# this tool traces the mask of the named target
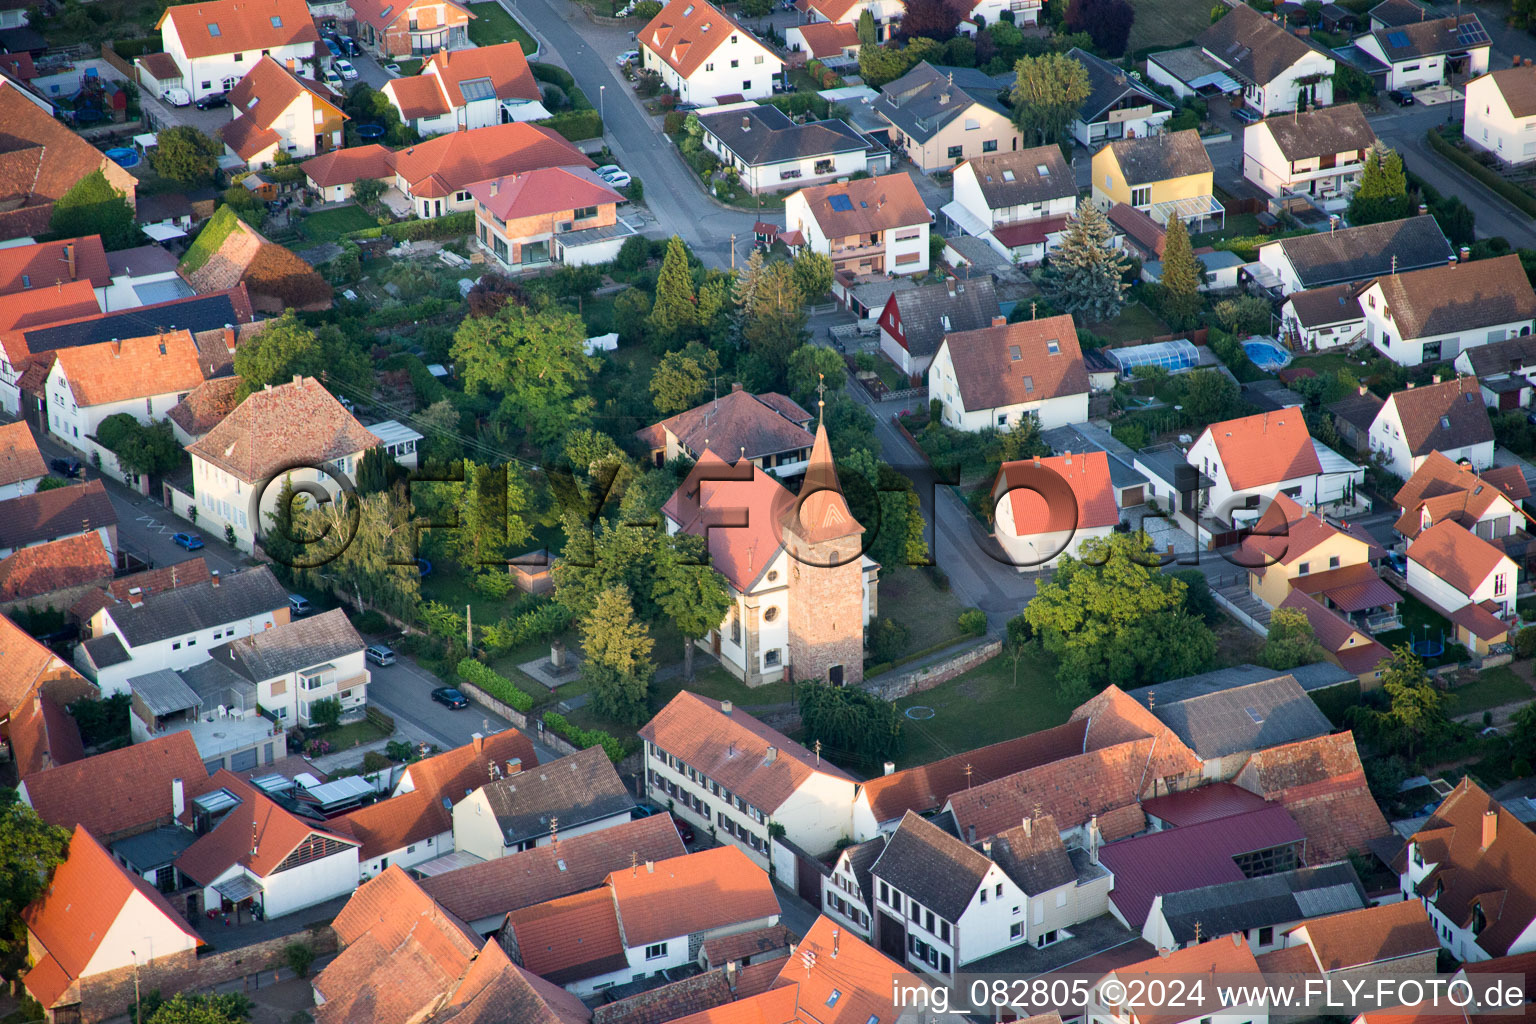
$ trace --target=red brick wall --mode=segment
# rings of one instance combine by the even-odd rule
[[[785,538],[791,552],[788,608],[789,674],[793,680],[827,680],[830,667],[841,664],[845,686],[862,681],[863,631],[862,566],[859,555],[860,539],[859,535],[808,545]],[[797,562],[794,552],[802,553]]]

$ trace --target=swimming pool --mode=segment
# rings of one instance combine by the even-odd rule
[[[1275,341],[1264,338],[1256,338],[1243,341],[1242,346],[1255,365],[1261,369],[1272,372],[1283,368],[1290,364],[1293,357],[1288,350]]]
[[[138,152],[131,148],[122,147],[105,150],[105,155],[124,168],[130,168],[135,166],[140,162],[141,158]]]

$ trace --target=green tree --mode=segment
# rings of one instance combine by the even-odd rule
[[[1135,686],[1204,671],[1216,652],[1215,638],[1207,626],[1185,610],[1185,583],[1158,569],[1150,538],[1139,532],[1085,540],[1081,546],[1081,557],[1063,556],[1050,582],[1041,583],[1023,614],[1047,650],[1060,660],[1058,674],[1069,696],[1085,696],[1089,689],[1111,684]]]
[[[385,190],[385,184],[382,179],[360,178],[353,186],[353,198],[360,206],[371,208],[379,201]]]
[[[532,536],[532,529],[525,518],[530,502],[529,491],[521,475],[510,465],[489,466],[465,460],[463,467],[464,482],[456,487],[456,529],[448,531],[446,539],[451,556],[462,568],[503,565]]]
[[[283,952],[285,961],[291,970],[300,978],[307,977],[311,966],[316,958],[316,953],[312,946],[301,942],[293,942],[285,946]]]
[[[835,754],[846,760],[872,767],[899,754],[904,744],[900,716],[893,704],[863,690],[853,687],[834,687],[821,682],[805,681],[796,685],[796,697],[807,742],[817,744],[823,754]]]
[[[871,10],[865,9],[861,14],[856,24],[856,33],[861,46],[874,46],[877,42],[877,29]]]
[[[1511,24],[1518,28],[1522,28],[1528,31],[1536,27],[1536,0],[1514,0],[1512,7]]]
[[[675,235],[669,240],[657,282],[655,299],[651,310],[649,322],[651,329],[661,338],[677,338],[698,323],[697,301],[686,247],[680,238]]]
[[[751,318],[758,295],[762,285],[764,270],[766,263],[762,250],[755,247],[750,254],[742,270],[736,277],[733,298],[737,315],[743,322]]]
[[[358,492],[364,494],[388,490],[402,477],[401,468],[383,445],[366,450],[358,463],[354,485]]]
[[[305,561],[304,538],[299,532],[299,524],[303,519],[308,496],[303,492],[295,491],[291,475],[285,475],[274,509],[267,514],[267,526],[261,531],[260,540],[261,546],[277,567],[279,575],[285,577],[289,569],[300,565]]]
[[[1423,663],[1406,644],[1395,649],[1382,671],[1382,689],[1388,701],[1386,710],[1376,710],[1363,705],[1351,709],[1353,720],[1367,726],[1367,731],[1388,747],[1402,752],[1410,763],[1417,763],[1418,753],[1446,736],[1451,730],[1449,711],[1453,697],[1432,684]]]
[[[995,459],[989,457],[989,463],[994,461],[998,464],[1052,455],[1051,447],[1043,440],[1039,420],[1034,417],[1027,416],[1021,418],[1019,423],[1005,432],[996,435],[996,446]]]
[[[64,860],[70,835],[65,829],[45,823],[31,808],[17,800],[15,789],[0,790],[0,864],[0,916],[7,924],[0,932],[0,974],[12,979],[18,978],[26,966],[28,950],[26,929],[21,923],[21,911],[43,893],[54,869]]]
[[[1269,331],[1272,321],[1272,308],[1269,302],[1257,296],[1244,295],[1219,301],[1212,309],[1219,324],[1229,332],[1242,336],[1263,333]]]
[[[825,384],[826,393],[834,397],[842,391],[846,378],[846,365],[836,351],[828,347],[814,344],[804,344],[795,350],[789,358],[787,378],[790,396],[808,410],[815,412],[815,405],[819,397],[818,386]]]
[[[556,308],[537,311],[507,303],[493,316],[466,319],[453,335],[452,355],[464,380],[467,394],[500,396],[496,415],[504,424],[520,426],[540,445],[560,437],[583,423],[595,405],[586,388],[597,361],[584,353],[585,327],[579,316]]]
[[[316,700],[310,703],[310,725],[322,731],[335,729],[339,724],[342,710],[339,698],[330,697]]]
[[[244,1024],[254,1006],[251,1000],[239,993],[204,995],[175,994],[168,1000],[160,1000],[156,991],[153,1011],[146,1009],[142,1016],[145,1024]]]
[[[743,336],[749,351],[763,358],[776,376],[776,382],[783,381],[790,355],[804,342],[806,318],[802,305],[802,298],[790,263],[777,261],[764,266],[757,293],[751,303],[752,313],[744,323]]]
[[[88,748],[121,739],[126,742],[130,734],[129,714],[131,697],[128,693],[120,692],[103,698],[81,698],[69,704],[67,709],[79,728],[83,745]]]
[[[359,611],[382,610],[404,619],[412,619],[420,602],[420,572],[415,562],[414,537],[417,530],[408,504],[390,491],[361,496],[344,494],[336,500],[294,513],[296,535],[304,539],[302,558],[298,559],[299,579],[318,590],[329,591],[352,602]]]
[[[1018,680],[1018,670],[1020,662],[1034,650],[1034,632],[1024,614],[1020,613],[1007,621],[1003,650],[1004,655],[1009,659],[1012,667],[1012,683],[1017,688]]]
[[[1197,422],[1203,423],[1214,422],[1229,418],[1238,411],[1241,401],[1239,385],[1226,374],[1216,369],[1198,369],[1185,376],[1183,383],[1183,404],[1186,412]]]
[[[182,452],[168,420],[158,420],[147,426],[140,423],[130,413],[117,413],[104,419],[97,427],[97,440],[116,455],[120,466],[129,472],[153,476],[158,476],[175,468],[181,460]]]
[[[1084,200],[1068,223],[1059,248],[1049,256],[1047,266],[1037,273],[1037,281],[1046,297],[1055,307],[1073,315],[1081,323],[1096,323],[1113,319],[1123,307],[1128,286],[1122,278],[1129,264],[1126,257],[1113,243],[1113,230],[1106,216],[1089,201]]]
[[[649,658],[655,644],[644,624],[636,618],[627,588],[615,586],[603,590],[597,596],[592,609],[579,623],[585,657],[582,671],[593,684],[593,707],[599,714],[630,724],[638,724],[648,717],[649,684],[655,668]]]
[[[124,194],[109,183],[102,171],[98,169],[80,179],[55,202],[49,224],[50,232],[56,239],[100,234],[105,249],[113,251],[139,245],[143,237],[135,222],[135,215]]]
[[[877,89],[905,74],[914,64],[906,52],[887,45],[875,46],[865,45],[860,48],[858,59],[859,74],[866,84]]]
[[[355,393],[371,388],[371,365],[366,354],[350,342],[336,326],[327,325],[317,332],[311,329],[291,310],[272,320],[254,338],[241,344],[235,352],[234,368],[241,381],[236,397],[238,401],[268,385],[276,386],[290,382],[294,376],[310,377],[324,381],[332,387]]]
[[[651,377],[650,388],[653,405],[657,413],[665,417],[694,407],[708,396],[713,378],[720,370],[718,354],[694,342],[684,349],[669,352],[662,357]]]
[[[158,174],[185,188],[190,188],[211,182],[217,170],[219,158],[224,152],[223,144],[190,125],[176,125],[158,132],[156,144],[149,154],[150,164]]]
[[[793,261],[793,277],[801,295],[805,301],[811,301],[826,295],[832,288],[834,273],[830,258],[823,254],[805,248]]]
[[[1317,642],[1309,621],[1303,611],[1290,608],[1277,608],[1271,615],[1268,634],[1259,654],[1259,662],[1267,668],[1284,671],[1324,660],[1324,652]]]
[[[692,682],[694,642],[721,626],[731,606],[731,596],[724,577],[708,565],[708,553],[703,538],[680,532],[660,542],[655,556],[656,576],[652,594],[656,605],[677,627],[684,637],[684,679]]]
[[[1091,92],[1091,84],[1086,69],[1081,62],[1063,53],[1045,53],[1040,55],[1020,57],[1015,64],[1015,83],[1012,92],[1015,122],[1028,140],[1037,145],[1067,142],[1069,125]]]
[[[1192,326],[1203,303],[1203,298],[1199,290],[1204,275],[1203,270],[1193,253],[1187,228],[1180,217],[1169,218],[1166,231],[1161,282],[1165,293],[1163,311],[1171,326],[1180,329]]]
[[[1532,702],[1519,709],[1513,717],[1511,739],[1514,760],[1523,761],[1527,767],[1536,764],[1536,702]]]
[[[601,593],[614,587],[622,587],[637,604],[637,612],[648,621],[653,621],[658,613],[651,597],[656,572],[655,565],[660,538],[658,530],[629,523],[618,523],[599,518],[594,528],[577,510],[570,510],[560,519],[566,538],[561,556],[551,570],[557,600],[579,619],[589,615]]]
[[[1351,224],[1360,225],[1402,218],[1410,215],[1411,209],[1402,157],[1397,153],[1378,142],[1367,151],[1359,183],[1349,202],[1347,215]]]

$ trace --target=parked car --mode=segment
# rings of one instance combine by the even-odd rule
[[[345,53],[350,57],[355,57],[361,55],[361,49],[355,40],[348,36],[337,36],[337,41],[342,47]]]
[[[185,533],[177,533],[172,536],[172,542],[190,552],[203,548],[205,545],[202,539],[196,535]]]
[[[164,101],[174,107],[184,107],[192,104],[192,97],[190,92],[184,88],[175,87],[166,89],[162,92],[161,97]]]
[[[614,188],[625,188],[631,183],[631,176],[616,165],[606,165],[597,169],[596,173]]]
[[[431,690],[431,699],[452,709],[464,709],[468,707],[468,700],[458,689],[451,687],[441,687]]]
[[[335,58],[342,55],[342,50],[339,44],[335,42],[332,38],[328,37],[323,40],[328,51],[331,57]]]
[[[1389,567],[1400,576],[1406,577],[1407,561],[1406,556],[1403,552],[1388,552],[1386,560]]]
[[[693,842],[696,837],[692,827],[686,822],[675,814],[671,814],[670,816],[680,836],[684,843]]]
[[[82,469],[82,465],[78,460],[71,458],[54,458],[49,461],[50,469],[68,478],[78,477]]]
[[[638,62],[640,58],[639,50],[629,50],[619,55],[616,59],[616,64],[621,68],[632,62]]]
[[[637,820],[655,815],[659,813],[659,809],[653,805],[641,802],[635,805],[632,809],[631,814],[632,820]]]
[[[1394,89],[1389,92],[1389,97],[1400,106],[1405,106],[1414,105],[1415,101],[1414,96],[1412,92],[1404,89]]]
[[[337,59],[332,63],[332,68],[339,73],[344,80],[353,80],[359,77],[359,73],[355,67],[350,61],[343,59]]]
[[[388,646],[383,644],[372,644],[365,649],[365,656],[367,660],[381,666],[393,665],[397,659],[394,651]]]
[[[341,91],[344,87],[342,76],[333,68],[329,68],[324,71],[322,78],[323,84]]]
[[[383,70],[387,73],[393,76],[400,76],[402,73],[402,69],[398,63],[390,63],[383,66]]]
[[[1254,123],[1262,119],[1261,115],[1257,112],[1245,106],[1233,109],[1233,115],[1234,119],[1243,124],[1249,124]]]
[[[303,596],[295,594],[288,594],[288,600],[292,617],[302,617],[311,613],[312,607],[308,601]]]
[[[225,107],[228,105],[227,93],[211,93],[196,101],[196,107],[200,110],[208,110]]]

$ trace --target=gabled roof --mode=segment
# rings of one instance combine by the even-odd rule
[[[1227,66],[1237,76],[1250,84],[1264,86],[1278,78],[1310,53],[1319,52],[1256,10],[1240,4],[1196,37],[1196,43]]]
[[[1297,320],[1303,327],[1310,328],[1360,321],[1364,315],[1358,296],[1360,289],[1348,283],[1304,290],[1292,293],[1286,297],[1286,302],[1292,306]]]
[[[203,556],[195,556],[184,561],[117,578],[106,583],[103,589],[90,592],[80,598],[68,611],[77,621],[86,622],[101,609],[128,600],[130,590],[137,589],[145,596],[158,591],[209,580],[210,573]]]
[[[182,331],[63,349],[55,353],[56,365],[64,375],[77,405],[84,408],[189,391],[204,381],[198,350],[189,331]]]
[[[1468,13],[1463,15],[1413,21],[1372,31],[1370,34],[1390,63],[1395,63],[1442,54],[1454,54],[1481,47],[1490,47],[1490,37],[1476,14]]]
[[[975,412],[1088,393],[1089,382],[1071,316],[1056,316],[949,334],[940,347],[948,347],[961,400],[968,411]]]
[[[1151,710],[1202,758],[1213,759],[1245,751],[1261,749],[1328,734],[1332,729],[1331,723],[1293,677],[1284,675],[1274,679],[1173,702],[1158,702]]]
[[[173,300],[114,313],[102,313],[39,327],[17,329],[0,335],[0,342],[13,365],[22,366],[29,358],[68,347],[105,342],[118,338],[142,337],[166,330],[186,329],[196,333],[230,324],[249,326],[253,314],[248,291],[241,285],[218,293]]]
[[[383,90],[391,96],[398,107],[402,118],[407,121],[440,116],[449,112],[451,108],[441,84],[435,75],[419,75],[395,78],[385,83]]]
[[[978,186],[990,210],[1076,197],[1077,189],[1075,179],[1058,146],[1043,146],[1014,152],[998,153],[972,158],[955,171],[968,167],[974,173]]]
[[[1148,105],[1161,110],[1172,110],[1172,104],[1119,67],[1075,46],[1066,54],[1083,65],[1089,76],[1090,93],[1077,112],[1078,118],[1086,122],[1092,122],[1112,107],[1128,94],[1134,95],[1139,101],[1136,106]]]
[[[940,917],[951,922],[958,922],[993,864],[985,855],[910,810],[887,841],[884,849],[871,868],[872,875],[894,887]]]
[[[247,159],[282,140],[274,127],[297,99],[308,93],[313,103],[328,108],[333,115],[345,120],[338,97],[328,88],[317,82],[296,75],[271,57],[264,55],[228,95],[229,104],[239,115],[219,130],[224,142],[242,158]],[[311,132],[313,127],[305,125],[302,131]]]
[[[20,780],[54,766],[70,764],[85,757],[83,743],[77,723],[71,714],[50,696],[40,692],[33,695],[31,702],[25,702],[12,714],[8,728],[16,774]]]
[[[1321,466],[1305,421],[1299,409],[1279,412],[1267,412],[1210,424],[1202,436],[1211,435],[1230,486],[1235,490],[1250,489],[1321,473]]]
[[[900,319],[901,332],[898,338],[913,358],[927,358],[936,353],[946,333],[981,329],[990,326],[1001,311],[992,278],[983,276],[968,280],[951,279],[894,292],[886,303],[893,306]]]
[[[1243,935],[1234,933],[1114,969],[1113,975],[1122,982],[1138,979],[1183,977],[1189,978],[1201,975],[1254,975],[1256,980],[1261,971]],[[1137,1008],[1134,1019],[1140,1024],[1173,1024],[1184,1019],[1189,1009],[1153,1011]]]
[[[813,59],[823,59],[840,55],[847,50],[858,48],[861,44],[857,32],[857,26],[852,23],[827,21],[795,26],[808,53]]]
[[[1448,263],[1419,270],[1389,274],[1377,280],[1401,338],[1412,339],[1474,330],[1479,328],[1536,318],[1536,295],[1517,255],[1510,255],[1462,263]]]
[[[1315,288],[1338,283],[1355,282],[1392,273],[1394,266],[1398,273],[1446,264],[1453,254],[1451,245],[1432,216],[1421,215],[1398,220],[1336,229],[1264,243],[1260,250],[1271,245],[1279,246],[1304,288]]]
[[[612,891],[605,887],[571,895],[515,911],[508,915],[504,931],[515,945],[523,966],[546,980],[562,985],[626,968],[625,943]]]
[[[1450,520],[1442,520],[1419,534],[1408,547],[1407,557],[1453,587],[1467,597],[1492,574],[1511,561],[1502,549],[1477,536],[1460,524]]]
[[[455,802],[482,784],[488,777],[490,765],[494,763],[504,771],[511,761],[520,761],[523,771],[539,766],[539,759],[532,742],[516,728],[509,727],[483,738],[476,736],[467,744],[407,765],[397,788],[401,790],[425,790],[452,797]]]
[[[1366,783],[1364,771],[1351,732],[1346,731],[1255,752],[1234,779],[1237,785],[1286,807],[1308,838],[1308,861],[1315,863],[1341,858],[1351,851],[1366,851],[1368,842],[1391,832]]]
[[[1435,450],[1429,453],[1419,468],[1395,495],[1393,501],[1403,512],[1394,527],[1406,537],[1415,538],[1423,528],[1424,512],[1428,511],[1431,524],[1449,519],[1469,529],[1500,499],[1508,500],[1518,510],[1522,501],[1530,495],[1530,488],[1518,466],[1490,468],[1479,475]]]
[[[592,747],[488,783],[480,788],[508,846],[555,831],[553,819],[558,818],[558,827],[567,830],[625,812],[635,803],[601,747]]]
[[[910,176],[901,172],[805,188],[794,194],[803,199],[810,214],[826,237],[834,239],[856,234],[877,232],[928,223],[928,211]],[[673,0],[674,5],[685,0]]]
[[[0,502],[0,547],[14,548],[117,525],[117,514],[99,478],[84,483],[37,492]]]
[[[44,110],[11,81],[0,79],[0,197],[5,201],[0,211],[0,240],[45,234],[48,230],[54,202],[88,174],[99,169],[113,187],[123,192],[132,206],[136,183],[134,177]]]
[[[866,150],[871,142],[843,121],[834,119],[797,124],[775,106],[762,105],[705,115],[699,119],[705,131],[714,136],[738,158],[750,167]],[[818,23],[810,26],[801,26],[802,30],[819,29],[854,32],[854,26],[845,24]]]
[[[209,657],[222,663],[253,683],[274,679],[305,668],[336,660],[362,651],[366,644],[341,609],[333,609],[317,615],[295,619],[209,649]],[[205,596],[218,597],[212,590]],[[191,593],[197,588],[188,588],[187,593]],[[173,591],[171,597],[182,591]],[[244,573],[231,579],[239,579]]]
[[[1183,944],[1195,940],[1197,923],[1202,934],[1222,934],[1286,924],[1314,916],[1360,909],[1367,905],[1367,894],[1348,861],[1311,868],[1300,868],[1275,874],[1237,880],[1162,895],[1162,914],[1176,942]]]
[[[800,1011],[795,1020],[802,1024],[895,1024],[911,1012],[893,1003],[895,993],[921,983],[917,977],[852,934],[829,917],[821,915],[802,939],[796,952],[782,967],[777,985],[795,985]],[[834,991],[841,995],[833,1001]],[[807,970],[807,959],[813,965]]]
[[[632,948],[684,935],[692,935],[779,915],[780,908],[768,875],[737,847],[729,844],[657,862],[642,864],[612,872],[606,882],[619,913],[626,945]]]
[[[1050,815],[1026,819],[1018,825],[999,833],[993,838],[990,857],[1027,895],[1036,896],[1076,881],[1076,873],[1054,820]]]
[[[18,420],[0,427],[0,486],[5,486],[43,477],[48,475],[48,469],[29,426],[25,420]]]
[[[1517,67],[1504,68],[1489,72],[1472,81],[1487,79],[1502,97],[1512,116],[1521,119],[1536,116],[1536,68],[1528,64]]]
[[[1295,161],[1367,149],[1378,140],[1357,103],[1344,104],[1274,116],[1247,127],[1245,131],[1267,131],[1273,138],[1286,160]]]
[[[1369,544],[1329,522],[1316,512],[1309,513],[1292,498],[1280,492],[1273,500],[1238,547],[1239,564],[1248,570],[1261,571],[1274,564],[1291,566],[1321,545],[1341,537],[1348,537],[1368,548]]]
[[[205,434],[236,409],[236,394],[242,382],[238,377],[229,376],[206,381],[196,386],[175,406],[167,412],[167,416],[189,436],[197,438]]]
[[[1117,525],[1121,519],[1110,475],[1108,455],[1102,450],[1002,463],[992,489],[993,500],[1000,502],[1005,493],[1011,507],[1014,536],[1023,537]],[[1066,496],[1053,493],[1039,481],[1050,478],[1036,475],[1041,470],[1053,472],[1066,484],[1075,500],[1071,503],[1058,499]]]
[[[211,884],[229,869],[238,866],[260,879],[279,871],[287,857],[312,838],[336,850],[360,846],[359,842],[331,828],[298,817],[278,805],[259,789],[222,768],[211,778],[211,788],[222,788],[238,799],[240,803],[225,814],[215,827],[182,853],[176,862],[177,869],[203,886]],[[322,856],[336,855],[328,850]]]
[[[1281,603],[1282,607],[1300,611],[1306,616],[1316,639],[1329,658],[1352,674],[1360,675],[1372,670],[1391,655],[1386,648],[1350,622],[1338,612],[1324,605],[1307,592],[1306,587],[1295,586]]]
[[[7,331],[49,324],[99,314],[100,308],[92,282],[88,278],[0,297],[0,330]]]
[[[448,996],[445,1007],[435,1019],[454,1024],[505,1024],[508,1020],[520,1024],[589,1024],[593,1013],[576,996],[511,962],[497,941],[485,944],[457,987]]]
[[[204,0],[197,2],[168,8],[155,27],[161,31],[168,22],[175,28],[184,53],[191,59],[202,59],[230,53],[318,43],[319,35],[307,6],[302,0]]]
[[[393,154],[393,169],[417,198],[443,198],[476,182],[544,167],[594,167],[594,163],[579,150],[552,129],[523,122],[513,122],[439,135]]]
[[[107,609],[107,614],[129,647],[137,647],[173,637],[273,613],[288,608],[287,592],[266,565],[261,565],[221,579],[185,585],[142,596],[140,604],[118,604]]]
[[[185,801],[189,802],[213,787],[190,732],[179,731],[36,773],[24,780],[26,799],[44,821],[67,828],[82,826],[106,841],[143,831],[157,824],[172,820],[172,780],[183,781]]]
[[[199,293],[218,292],[244,284],[257,311],[280,312],[287,308],[314,310],[329,308],[333,290],[313,268],[290,250],[265,238],[261,233],[237,217],[232,207],[223,206],[201,231],[224,233],[220,242],[200,265],[192,266],[185,258],[180,272]]]
[[[308,377],[252,393],[231,413],[204,436],[186,448],[189,453],[220,468],[248,484],[257,484],[293,467],[315,465],[357,454],[380,444],[379,439],[360,424],[317,380]]]
[[[1421,901],[1410,900],[1360,908],[1311,919],[1291,931],[1291,936],[1303,931],[1321,971],[1329,972],[1381,963],[1416,954],[1434,952],[1439,949],[1438,937]]]
[[[1188,130],[1131,138],[1118,139],[1109,143],[1108,147],[1128,186],[1144,185],[1189,176],[1213,173],[1213,166],[1197,131]]]
[[[1166,229],[1157,223],[1146,213],[1126,203],[1117,202],[1108,211],[1107,216],[1111,223],[1146,252],[1161,259],[1166,241]]]
[[[795,507],[795,496],[761,468],[743,459],[730,467],[707,447],[679,488],[662,507],[661,513],[686,532],[706,537],[711,567],[722,574],[738,592],[746,593],[773,562],[785,541],[778,527],[785,513]]]
[[[24,980],[31,995],[49,1010],[66,989],[79,979],[121,915],[131,908],[134,914],[158,913],[186,936],[191,947],[202,944],[195,931],[151,883],[123,869],[84,826],[74,827],[65,861],[56,868],[43,895],[21,913],[29,934],[44,951]],[[151,905],[130,907],[136,894]]]
[[[666,1024],[684,1017],[731,1003],[736,998],[723,968],[716,968],[673,981],[597,1007],[593,1012],[593,1024]]]
[[[1013,85],[1013,75],[990,75],[975,69],[933,65],[927,61],[922,61],[900,78],[886,84],[872,107],[875,111],[910,137],[925,142],[935,137],[946,127],[980,105],[995,114],[1007,117],[1010,112],[998,97]]]
[[[562,213],[583,208],[615,204],[625,198],[590,170],[582,167],[547,167],[491,179],[471,185],[468,190],[487,211],[504,221]]]
[[[754,38],[732,18],[704,0],[671,0],[636,36],[638,42],[648,48],[685,79],[691,77],[733,32]]]
[[[95,687],[71,669],[48,648],[33,638],[6,616],[0,614],[0,720],[12,714],[39,690],[63,704],[82,696],[95,696]]]
[[[349,7],[358,19],[370,25],[381,34],[414,7],[417,0],[349,0]],[[448,6],[473,18],[477,17],[455,0],[444,0]]]
[[[83,586],[104,584],[111,579],[115,566],[113,559],[106,549],[97,531],[20,549],[0,561],[0,602],[23,602],[62,590]]]
[[[103,288],[110,284],[111,277],[106,253],[99,234],[0,249],[0,295],[8,295],[86,280],[94,287]]]
[[[732,386],[732,390],[690,410],[675,415],[655,425],[677,437],[679,443],[690,452],[702,455],[706,449],[726,453],[733,461],[744,455],[747,459],[810,448],[814,440],[807,427],[813,417],[787,396],[774,392],[755,394]]]
[[[350,183],[365,179],[382,179],[394,176],[395,152],[377,143],[361,146],[333,150],[310,159],[301,164],[306,176],[318,186],[323,188]],[[392,80],[391,84],[405,80]]]
[[[541,93],[520,43],[514,40],[494,45],[455,50],[439,50],[427,58],[421,69],[421,76],[431,75],[440,80],[449,104],[457,108],[467,102],[462,86],[467,82],[486,79],[497,99],[540,99]]]
[[[1386,405],[1395,407],[1410,454],[1420,456],[1482,443],[1493,443],[1494,437],[1491,422],[1476,379],[1459,375],[1453,379],[1395,392],[1386,399]]]
[[[1457,359],[1465,358],[1470,364],[1472,373],[1479,377],[1510,373],[1536,364],[1536,335],[1522,335],[1464,349]]]

